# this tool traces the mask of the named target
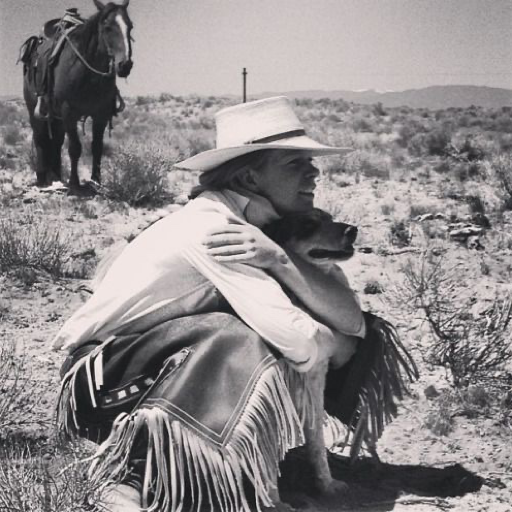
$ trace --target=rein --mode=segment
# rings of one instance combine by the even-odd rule
[[[98,75],[102,76],[109,77],[115,74],[112,57],[110,57],[109,64],[109,68],[108,72],[103,72],[98,70],[94,68],[88,63],[75,46],[72,42],[67,32],[65,32],[64,35],[65,38],[76,55],[84,65],[88,69],[92,72]]]

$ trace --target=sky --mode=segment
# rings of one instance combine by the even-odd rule
[[[402,90],[433,85],[465,84],[512,88],[512,0],[130,0],[129,12],[134,24],[134,67],[128,79],[119,81],[120,92],[130,96],[166,92],[177,95],[194,94],[207,95],[242,94],[242,68],[247,67],[247,94],[318,89],[325,90]],[[61,16],[66,7],[76,6],[85,17],[96,11],[92,0],[0,0],[0,95],[22,94],[22,68],[15,65],[19,47],[28,36],[38,32],[44,21]]]

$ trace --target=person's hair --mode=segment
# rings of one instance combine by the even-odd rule
[[[226,162],[210,170],[203,172],[199,177],[199,184],[192,189],[189,198],[193,199],[201,193],[205,191],[217,191],[226,189],[235,190],[245,189],[241,179],[242,172],[249,168],[257,172],[267,164],[269,155],[274,150],[270,149],[263,149],[240,156]]]

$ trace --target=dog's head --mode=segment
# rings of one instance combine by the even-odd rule
[[[330,214],[320,209],[314,209],[310,212],[289,215],[273,222],[264,228],[264,233],[281,246],[294,252],[305,259],[314,263],[320,263],[324,261],[344,261],[350,258],[354,253],[353,244],[357,236],[357,227],[340,222],[335,222]]]

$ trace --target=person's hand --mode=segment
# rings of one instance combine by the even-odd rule
[[[202,242],[207,248],[207,254],[213,257],[217,261],[225,263],[244,263],[259,268],[268,269],[279,263],[283,264],[288,261],[285,251],[268,237],[258,228],[250,224],[233,223],[209,230]]]
[[[331,365],[335,368],[339,368],[345,365],[351,358],[355,354],[357,347],[358,342],[358,338],[351,336],[345,335],[341,333],[337,332],[335,338],[336,338],[335,343],[334,351],[330,358]]]

